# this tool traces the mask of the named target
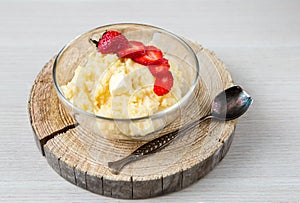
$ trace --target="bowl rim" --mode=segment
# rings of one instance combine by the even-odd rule
[[[79,113],[98,119],[102,119],[112,121],[137,121],[141,120],[150,119],[160,118],[163,116],[168,115],[168,113],[173,111],[180,107],[182,103],[185,103],[194,91],[195,87],[196,87],[199,80],[199,75],[200,71],[199,62],[195,52],[188,44],[185,40],[173,33],[162,28],[147,24],[137,23],[116,23],[112,24],[108,24],[101,26],[99,26],[79,35],[72,40],[67,43],[59,52],[55,58],[53,65],[52,72],[52,77],[53,81],[57,94],[62,101],[74,110],[75,110]],[[103,28],[111,26],[115,26],[117,25],[126,25],[131,26],[129,25],[145,26],[151,28],[156,29],[165,33],[175,38],[176,39],[189,50],[193,57],[195,62],[196,68],[196,75],[194,80],[190,88],[184,96],[176,103],[170,107],[151,115],[147,116],[128,118],[114,118],[96,115],[96,114],[86,111],[76,106],[67,99],[61,91],[57,83],[56,76],[56,68],[58,61],[65,50],[70,47],[70,45],[82,36],[90,32]]]

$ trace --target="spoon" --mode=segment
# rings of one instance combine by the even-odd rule
[[[117,174],[121,171],[123,167],[130,163],[141,159],[160,150],[169,144],[180,134],[186,133],[193,128],[198,125],[202,122],[208,119],[213,119],[221,121],[227,121],[235,119],[239,117],[245,113],[253,101],[251,97],[239,86],[233,86],[218,94],[214,99],[211,106],[211,113],[195,121],[179,130],[172,132],[157,138],[151,141],[146,143],[138,148],[128,156],[119,160],[107,163],[110,170],[113,174]]]

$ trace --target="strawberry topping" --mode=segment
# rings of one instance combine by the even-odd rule
[[[162,51],[154,46],[146,46],[146,54],[140,57],[134,58],[132,58],[134,61],[138,63],[146,66],[151,65],[156,65],[161,63],[160,60],[162,59],[163,55]]]
[[[155,79],[154,88],[153,90],[156,95],[161,96],[162,96],[168,93],[171,89],[173,85],[173,76],[171,72],[169,71],[167,71],[162,77],[158,77]]]
[[[116,31],[110,30],[112,31],[106,31],[102,36],[98,43],[97,48],[98,46],[98,51],[102,53],[102,54],[106,54],[115,53],[120,50],[123,49],[128,46],[128,40],[120,33]]]
[[[117,53],[118,57],[123,58],[135,58],[140,57],[146,54],[145,47],[143,43],[136,41],[129,41],[129,43],[127,47],[118,51]]]
[[[169,69],[170,69],[170,65],[167,59],[163,58],[163,54],[161,50],[154,46],[145,46],[142,42],[134,41],[128,41],[126,37],[120,33],[116,31],[111,30],[104,33],[99,41],[94,40],[90,40],[97,45],[98,51],[104,54],[117,54],[119,58],[130,58],[137,63],[142,65],[147,66],[152,75],[155,77],[155,81],[153,89],[154,93],[159,96],[162,96],[169,93],[173,85],[173,76]]]
[[[162,77],[165,73],[169,71],[170,66],[167,59],[163,58],[160,60],[161,64],[157,65],[150,65],[148,66],[149,70],[155,78],[156,77]]]

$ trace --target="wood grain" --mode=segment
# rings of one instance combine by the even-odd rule
[[[35,139],[38,147],[40,151],[44,154],[43,146],[45,145],[47,141],[51,139],[56,135],[68,130],[68,128],[72,128],[76,123],[74,119],[68,114],[66,112],[62,106],[56,94],[52,80],[52,66],[54,61],[53,57],[44,67],[38,76],[34,83],[31,93],[30,100],[28,104],[28,108],[30,115],[30,122],[36,125],[32,125],[35,135]],[[34,100],[36,102],[30,102]],[[40,108],[41,105],[44,108]]]
[[[184,134],[178,136],[169,146],[145,159],[131,164],[123,169],[119,175],[112,174],[107,167],[108,161],[113,161],[126,156],[135,150],[142,142],[126,140],[108,140],[77,124],[74,119],[65,112],[55,92],[52,80],[48,80],[52,69],[53,59],[43,69],[36,79],[32,89],[29,104],[29,112],[38,145],[51,167],[66,180],[80,187],[105,196],[126,199],[137,199],[155,197],[185,188],[204,176],[216,166],[225,155],[229,148],[232,141],[234,128],[236,121],[220,122],[209,120]],[[161,131],[161,135],[176,131],[180,132],[180,127],[194,121],[209,113],[212,99],[222,90],[233,85],[231,78],[223,63],[211,52],[197,44],[189,42],[202,63],[206,63],[202,68],[200,79],[196,89],[194,99],[182,111],[182,115]]]

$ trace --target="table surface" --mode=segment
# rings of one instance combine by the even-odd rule
[[[242,85],[254,97],[254,102],[247,114],[239,119],[234,140],[228,154],[219,165],[204,178],[187,188],[175,193],[147,200],[142,202],[281,202],[300,202],[300,138],[299,134],[300,106],[300,1],[263,0],[246,1],[230,0],[208,1],[186,0],[182,1],[160,0],[142,1],[136,0],[70,1],[19,1],[0,1],[0,64],[0,88],[1,92],[0,107],[0,202],[90,202],[125,202],[129,200],[119,200],[96,195],[73,185],[63,179],[49,166],[36,147],[28,118],[27,103],[30,90],[36,76],[46,62],[61,49],[64,44],[76,36],[90,29],[101,25],[120,22],[138,22],[159,26],[199,43],[211,50],[227,65],[236,84]]]

